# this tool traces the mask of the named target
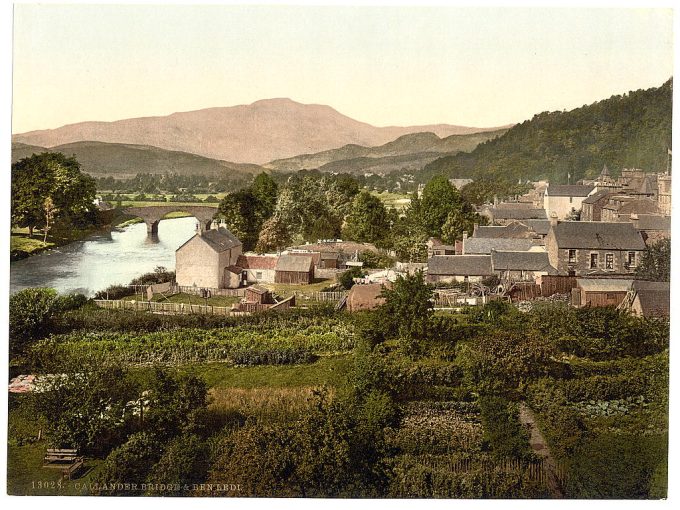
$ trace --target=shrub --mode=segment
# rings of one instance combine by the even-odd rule
[[[55,306],[57,302],[57,294],[54,289],[42,288],[30,288],[18,292],[10,296],[9,305],[9,330],[10,352],[15,354],[21,352],[29,341],[44,336],[48,331],[47,325],[55,312]]]
[[[484,442],[496,459],[510,459],[527,460],[532,457],[527,434],[519,422],[518,410],[516,404],[512,404],[502,398],[486,396],[479,399],[480,414],[484,430]]]
[[[176,489],[159,491],[154,488],[148,491],[147,495],[168,496],[178,496],[187,495],[187,491],[181,488],[186,485],[203,483],[207,477],[208,467],[208,449],[205,440],[195,435],[183,435],[175,439],[169,444],[160,460],[152,468],[147,478],[149,484],[154,485],[161,484],[176,487]]]

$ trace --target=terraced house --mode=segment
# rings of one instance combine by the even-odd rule
[[[546,239],[546,248],[551,266],[557,269],[558,274],[580,276],[603,274],[614,275],[625,275],[633,273],[640,261],[645,243],[639,231],[630,222],[586,222],[582,221],[570,222],[554,221]]]

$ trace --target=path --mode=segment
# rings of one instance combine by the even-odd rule
[[[562,487],[557,474],[558,470],[557,464],[551,454],[546,441],[536,423],[535,417],[531,409],[522,402],[519,412],[519,420],[521,424],[527,428],[530,434],[530,445],[538,457],[544,460],[544,465],[547,469],[548,481],[548,487],[553,496],[560,499],[565,497],[564,491]]]

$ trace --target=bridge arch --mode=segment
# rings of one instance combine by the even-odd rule
[[[158,225],[160,221],[164,219],[167,214],[175,212],[183,212],[195,217],[199,220],[200,227],[202,232],[209,229],[218,211],[217,207],[203,206],[184,206],[179,204],[177,205],[169,205],[138,207],[128,207],[124,209],[125,213],[142,219],[145,223],[147,227],[147,234],[152,235],[158,233]]]

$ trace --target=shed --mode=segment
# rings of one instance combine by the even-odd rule
[[[314,263],[312,255],[298,255],[286,254],[279,257],[275,267],[275,283],[290,284],[310,284],[313,280]]]
[[[384,303],[385,299],[380,296],[386,285],[378,283],[373,284],[358,284],[353,286],[350,290],[346,302],[348,311],[353,312],[363,310],[372,310],[378,307]]]
[[[572,291],[572,305],[579,307],[583,307],[587,306],[592,307],[619,306],[626,296],[633,280],[627,279],[601,278],[576,278],[576,286]]]
[[[257,285],[254,285],[247,288],[245,292],[245,301],[249,303],[268,304],[273,304],[274,300],[271,291],[261,286]]]
[[[620,307],[626,309],[635,315],[647,317],[670,317],[670,282],[665,282],[633,281],[628,295]]]
[[[321,269],[337,269],[339,266],[339,252],[321,252],[318,267]]]

